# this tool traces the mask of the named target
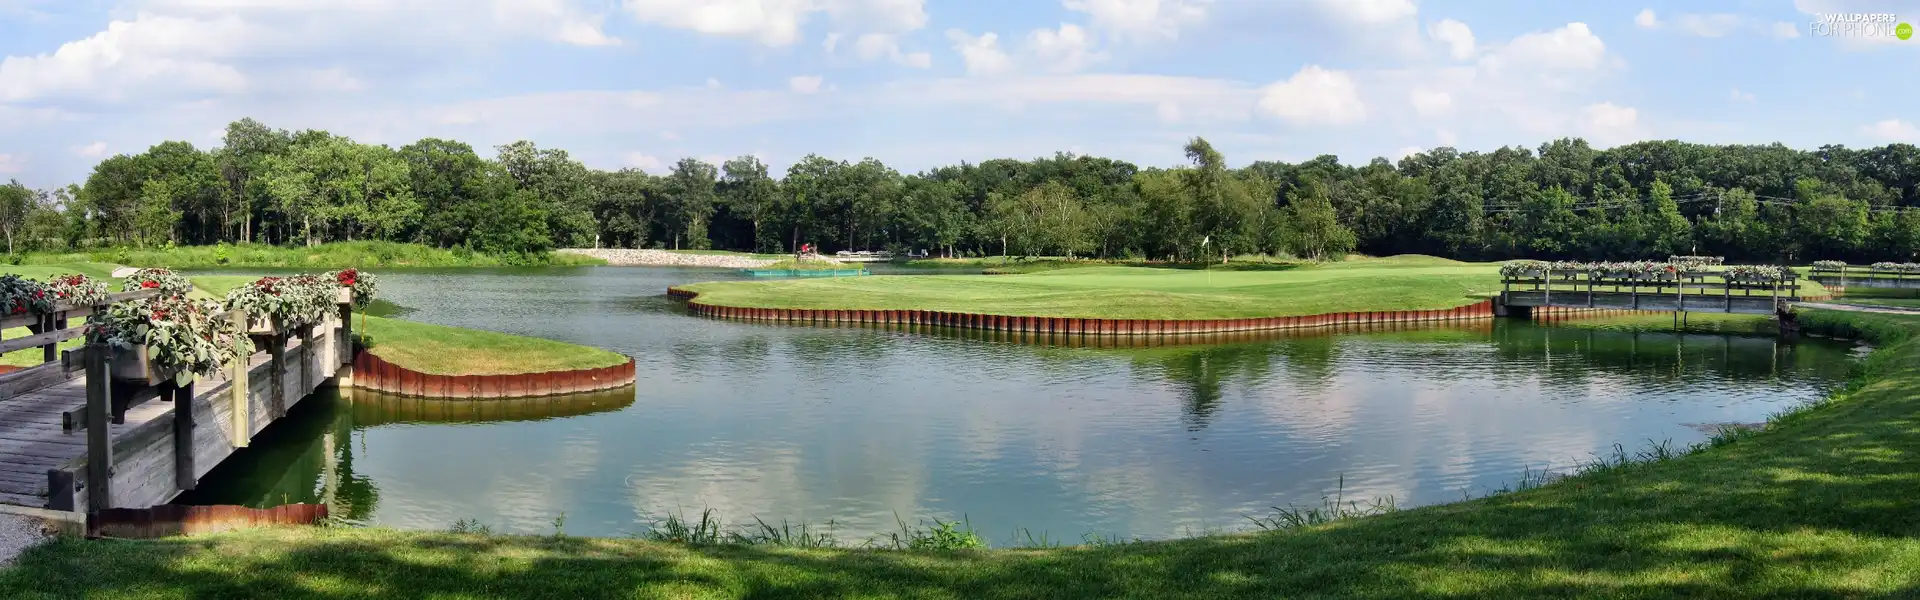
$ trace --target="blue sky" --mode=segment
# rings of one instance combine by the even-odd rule
[[[1645,139],[1859,146],[1920,141],[1920,38],[1817,35],[1809,25],[1826,13],[1887,13],[1920,25],[1920,1],[1812,0],[1761,2],[1423,2],[1395,0],[0,0],[0,174],[41,188],[81,180],[98,159],[175,138],[214,147],[223,124],[248,115],[287,129],[318,128],[396,147],[426,136],[460,139],[483,150],[521,138],[564,149],[596,168],[640,167],[657,173],[683,155],[713,159],[752,152],[780,169],[810,152],[844,160],[872,156],[908,172],[948,163],[1073,151],[1156,165],[1177,165],[1184,139],[1205,135],[1235,164],[1336,154],[1349,164],[1445,145],[1472,151],[1578,135],[1604,147]]]

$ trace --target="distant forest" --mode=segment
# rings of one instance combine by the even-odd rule
[[[315,130],[289,132],[245,118],[228,125],[222,146],[204,150],[178,140],[101,161],[84,183],[53,190],[0,186],[0,221],[9,253],[119,246],[202,245],[240,241],[286,245],[372,238],[511,254],[586,246],[787,251],[808,242],[825,249],[927,250],[944,255],[1076,256],[1197,261],[1254,253],[1320,258],[1355,252],[1378,255],[1420,253],[1472,260],[1530,258],[1636,259],[1682,254],[1720,255],[1738,261],[1913,260],[1920,252],[1920,151],[1905,143],[1858,150],[1832,145],[1809,151],[1774,145],[1710,145],[1655,140],[1598,151],[1579,138],[1465,154],[1448,147],[1350,168],[1331,155],[1295,164],[1263,161],[1235,168],[1203,138],[1184,147],[1190,165],[1166,169],[1067,153],[1032,160],[996,159],[904,175],[873,158],[847,163],[809,154],[779,176],[751,155],[715,164],[684,158],[663,175],[590,169],[561,151],[522,141],[498,147],[490,160],[463,142],[429,138],[396,149]]]

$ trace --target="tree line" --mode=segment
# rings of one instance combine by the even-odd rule
[[[562,151],[521,141],[497,147],[491,159],[462,142],[429,138],[395,149],[316,130],[285,131],[245,118],[228,125],[221,146],[205,150],[178,140],[102,160],[84,182],[52,190],[0,186],[0,227],[10,253],[116,246],[146,247],[244,242],[288,245],[364,239],[392,240],[497,253],[539,253],[558,246],[789,251],[809,242],[824,249],[927,250],[943,255],[1069,256],[1197,261],[1257,253],[1322,259],[1348,253],[1421,253],[1473,260],[1516,258],[1632,259],[1708,253],[1736,260],[1912,260],[1920,251],[1920,151],[1905,143],[1858,150],[1829,145],[1810,151],[1772,145],[1712,145],[1654,140],[1597,151],[1579,138],[1474,153],[1441,148],[1355,167],[1329,155],[1298,163],[1262,161],[1235,168],[1203,138],[1184,147],[1188,164],[1175,168],[1141,167],[1124,161],[1063,153],[1032,160],[996,159],[903,174],[873,158],[850,162],[809,155],[778,175],[752,155],[715,165],[688,157],[662,173],[592,170]]]

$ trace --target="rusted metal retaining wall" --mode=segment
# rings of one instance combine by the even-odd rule
[[[419,373],[387,362],[370,352],[360,352],[354,359],[352,387],[408,396],[439,398],[515,398],[545,396],[619,388],[635,382],[635,362],[630,358],[623,364],[593,369],[505,375],[470,375],[454,376]]]
[[[115,508],[102,510],[90,516],[88,523],[88,536],[123,538],[154,538],[215,533],[263,526],[284,525],[311,525],[326,520],[329,506],[322,504],[292,504],[264,509],[257,509],[233,505],[193,506],[168,504],[145,508]]]
[[[1408,311],[1344,312],[1302,316],[1228,319],[1171,320],[1035,317],[920,310],[818,309],[783,309],[716,306],[698,302],[697,293],[675,287],[668,290],[669,296],[684,299],[695,314],[724,319],[825,324],[929,325],[953,328],[1078,335],[1155,335],[1201,333],[1219,333],[1364,324],[1458,321],[1494,318],[1493,303],[1489,300],[1448,309]]]

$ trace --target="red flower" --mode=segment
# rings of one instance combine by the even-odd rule
[[[141,283],[141,287],[147,289],[156,288],[159,286],[159,282],[152,280],[148,280]]]

